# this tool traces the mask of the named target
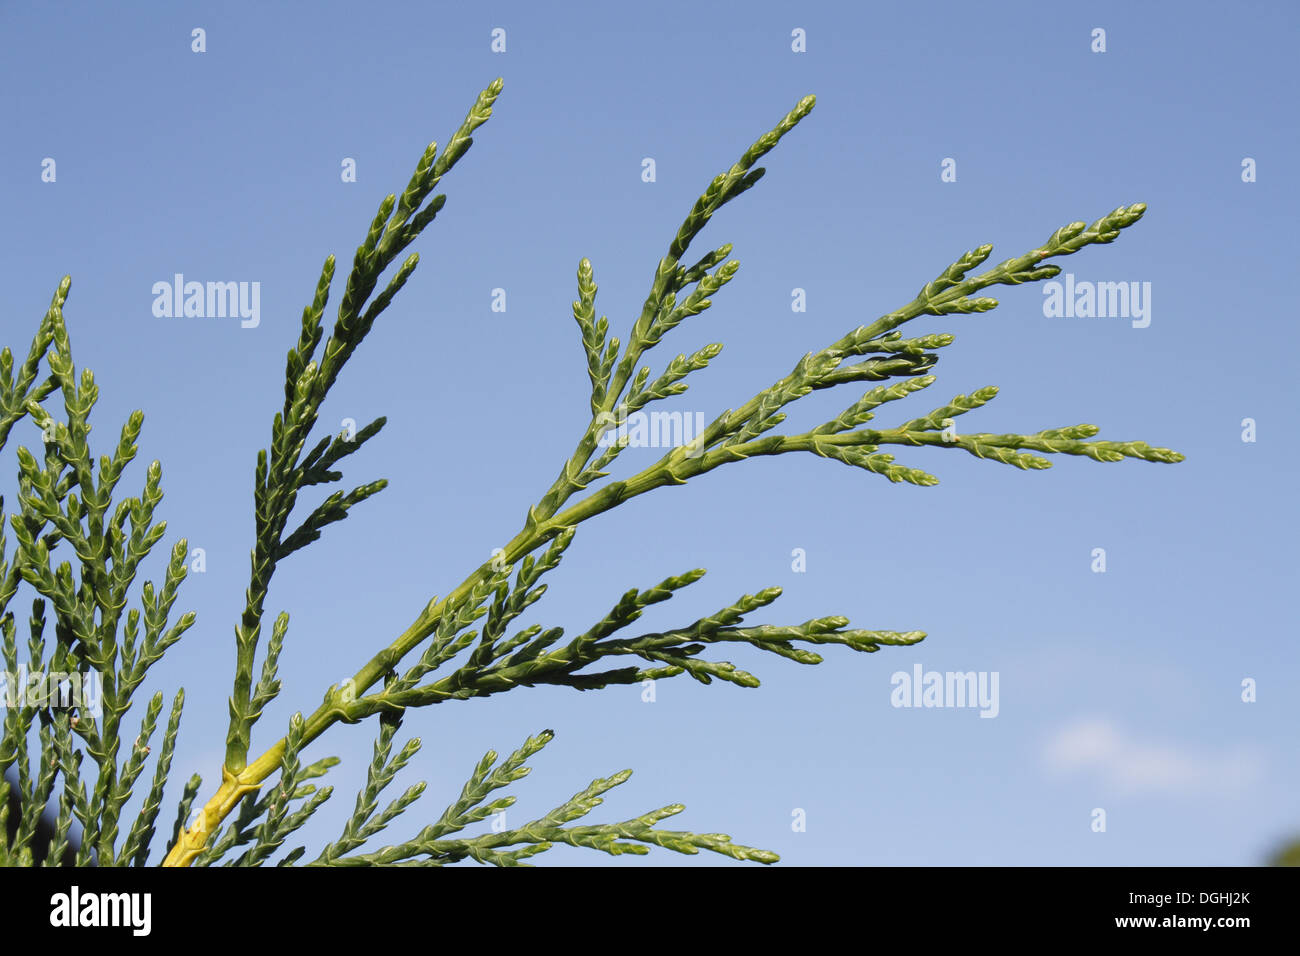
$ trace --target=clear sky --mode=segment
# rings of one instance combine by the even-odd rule
[[[938,487],[912,487],[804,454],[748,461],[646,496],[582,527],[545,599],[520,622],[585,630],[626,590],[699,566],[710,575],[642,621],[650,629],[683,625],[763,586],[786,594],[751,623],[789,623],[840,613],[862,627],[928,631],[924,643],[864,656],[830,648],[817,668],[741,649],[727,656],[764,680],[760,689],[661,681],[650,704],[637,686],[586,694],[550,687],[412,713],[402,730],[425,740],[403,783],[426,778],[431,792],[387,834],[396,840],[439,815],[485,750],[507,753],[544,727],[557,733],[521,786],[511,825],[541,814],[595,778],[630,766],[636,773],[589,821],[613,821],[679,800],[689,808],[672,824],[779,851],[788,864],[1255,864],[1300,827],[1295,620],[1295,369],[1296,176],[1294,3],[720,4],[605,4],[0,4],[0,257],[3,343],[23,354],[61,276],[74,278],[66,315],[75,357],[100,383],[95,452],[108,452],[131,409],[147,413],[139,458],[120,487],[138,491],[147,461],[161,459],[168,534],[148,568],[156,579],[177,536],[204,550],[207,566],[181,589],[199,623],[154,671],[147,690],[186,688],[187,704],[162,830],[191,771],[218,780],[237,620],[249,574],[253,464],[282,400],[284,359],[326,254],[339,255],[341,277],[381,197],[403,187],[426,142],[446,140],[486,84],[505,78],[494,116],[441,187],[448,205],[414,247],[423,263],[335,386],[319,434],[387,414],[388,428],[345,464],[346,488],[385,476],[392,485],[280,567],[267,608],[291,612],[281,695],[254,734],[258,752],[342,679],[508,539],[556,474],[585,426],[587,379],[572,310],[579,258],[593,259],[598,309],[625,338],[676,227],[709,181],[809,92],[817,109],[766,158],[767,178],[716,216],[697,241],[699,253],[731,241],[742,268],[708,312],[682,325],[656,353],[660,361],[718,340],[728,348],[672,407],[712,417],[787,373],[798,357],[903,304],[962,252],[991,241],[994,263],[1038,246],[1059,226],[1141,200],[1150,211],[1116,242],[1058,261],[1079,282],[1132,282],[1149,291],[1149,326],[1121,317],[1047,317],[1040,286],[1000,287],[993,313],[917,320],[910,331],[955,333],[930,390],[907,401],[908,418],[988,384],[1001,396],[962,421],[963,431],[1026,432],[1083,422],[1186,454],[1178,466],[1059,457],[1051,471],[1028,473],[945,449],[898,449],[898,459],[938,474]],[[190,280],[260,282],[260,321],[155,317],[153,285],[180,273]],[[998,674],[999,710],[892,707],[891,674],[924,670]],[[301,835],[312,846],[336,835],[368,761],[373,725],[333,729],[308,756],[340,755],[335,797]],[[846,385],[790,418],[809,426],[849,405],[864,389]],[[39,438],[25,422],[3,452],[6,503],[14,507],[14,449]],[[559,850],[537,862],[624,864],[596,854]],[[656,850],[647,862],[713,864]],[[623,466],[651,463],[655,450],[632,449]],[[206,31],[206,53],[191,52],[192,29]]]

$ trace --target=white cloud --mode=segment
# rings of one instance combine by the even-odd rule
[[[1258,754],[1249,752],[1215,753],[1174,743],[1143,739],[1104,719],[1085,719],[1069,724],[1054,735],[1047,745],[1044,756],[1047,767],[1058,773],[1087,773],[1101,778],[1105,784],[1126,793],[1167,793],[1185,795],[1220,795],[1238,792],[1256,783],[1262,775],[1263,762]]]

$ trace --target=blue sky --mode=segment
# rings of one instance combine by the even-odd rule
[[[717,340],[727,349],[672,407],[713,417],[786,374],[800,356],[903,304],[962,252],[991,241],[995,263],[1041,244],[1056,227],[1141,200],[1150,211],[1117,241],[1058,261],[1077,281],[1150,283],[1151,320],[1045,317],[1040,286],[1000,287],[993,313],[916,320],[908,333],[954,332],[930,390],[907,401],[908,418],[988,384],[1002,394],[962,421],[965,430],[1018,433],[1090,421],[1109,439],[1148,441],[1186,454],[1178,466],[1059,457],[1049,472],[1026,472],[932,447],[897,454],[942,478],[932,489],[901,485],[804,454],[748,461],[638,499],[584,526],[526,622],[585,630],[625,591],[698,566],[709,576],[642,620],[649,629],[678,626],[771,584],[786,594],[751,623],[790,623],[842,613],[860,627],[928,631],[923,644],[865,655],[829,650],[815,669],[743,649],[726,656],[764,679],[758,690],[672,679],[646,704],[638,686],[588,694],[541,688],[411,713],[402,729],[425,743],[402,782],[427,779],[431,792],[387,834],[397,839],[438,816],[486,749],[509,753],[533,732],[555,730],[508,821],[519,824],[616,769],[636,770],[590,821],[616,820],[679,800],[689,807],[674,825],[776,850],[788,864],[1255,864],[1300,826],[1295,732],[1300,686],[1292,607],[1296,398],[1294,300],[1296,182],[1283,163],[1297,152],[1291,48],[1299,17],[1294,4],[746,4],[491,4],[469,11],[424,3],[0,5],[2,343],[23,354],[61,276],[74,278],[66,315],[76,361],[97,373],[96,452],[106,452],[133,408],[147,413],[139,457],[121,487],[139,489],[148,460],[162,461],[167,547],[182,534],[207,557],[179,598],[199,622],[151,676],[148,690],[186,687],[187,705],[163,826],[190,772],[218,779],[236,623],[249,573],[253,463],[282,399],[284,358],[328,252],[346,266],[382,196],[402,188],[427,141],[444,142],[491,79],[506,81],[492,118],[441,187],[448,205],[414,246],[422,265],[343,373],[325,409],[320,434],[387,414],[388,428],[345,464],[347,488],[383,476],[392,484],[279,569],[267,610],[291,612],[281,695],[254,734],[259,752],[305,710],[511,537],[585,427],[588,381],[571,309],[580,257],[594,261],[598,312],[625,338],[670,238],[707,183],[809,92],[818,106],[766,159],[766,179],[712,219],[692,251],[733,243],[738,277],[656,352],[659,362]],[[154,316],[152,286],[173,277],[260,283],[260,322]],[[999,712],[891,707],[891,674],[923,670],[998,673]],[[300,836],[313,846],[337,834],[368,761],[373,725],[333,729],[309,755],[339,754],[335,797]],[[811,396],[790,422],[810,426],[852,403],[861,387]],[[15,448],[39,438],[25,422],[2,453],[12,509]],[[538,862],[625,865],[596,854],[558,850]],[[715,864],[655,850],[649,864]],[[650,465],[655,450],[629,449],[623,467]],[[356,160],[357,182],[340,181],[344,158]],[[206,31],[206,53],[191,52],[193,28]],[[807,311],[791,311],[793,288],[806,290]]]

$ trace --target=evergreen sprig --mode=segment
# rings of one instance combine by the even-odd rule
[[[545,684],[586,690],[680,676],[756,688],[756,676],[708,653],[716,645],[744,645],[805,665],[823,661],[815,646],[834,645],[865,653],[921,641],[924,632],[850,628],[848,617],[826,616],[788,625],[746,623],[778,598],[781,589],[765,587],[685,626],[631,636],[644,611],[703,578],[699,568],[623,594],[605,615],[578,635],[527,621],[582,523],[637,496],[754,456],[808,452],[898,481],[930,486],[939,480],[920,468],[897,463],[886,446],[951,448],[1025,469],[1046,469],[1053,454],[1172,463],[1183,456],[1143,442],[1105,440],[1088,424],[1008,434],[958,432],[958,421],[990,404],[998,390],[986,386],[887,428],[876,417],[935,383],[938,358],[956,340],[950,331],[905,336],[900,326],[920,318],[984,313],[998,305],[984,290],[1048,279],[1061,271],[1051,260],[1114,240],[1146,212],[1140,203],[1057,229],[1042,245],[980,273],[993,248],[984,244],[959,256],[907,304],[798,359],[790,373],[714,419],[695,439],[634,474],[606,481],[629,439],[608,434],[626,416],[680,395],[723,351],[717,342],[657,364],[649,356],[675,328],[705,312],[740,269],[728,242],[689,261],[688,250],[713,215],[763,178],[757,162],[815,108],[807,96],[707,186],[675,232],[652,274],[648,294],[623,339],[597,311],[592,261],[580,259],[573,313],[585,359],[590,417],[554,481],[526,512],[517,533],[446,595],[427,599],[409,626],[342,683],[328,688],[315,712],[294,715],[284,736],[251,760],[252,730],[282,689],[277,668],[290,631],[288,612],[276,614],[263,650],[261,628],[278,563],[308,546],[386,484],[382,478],[330,493],[300,514],[301,491],[342,481],[341,462],[379,434],[387,419],[309,442],[340,373],[419,264],[407,250],[447,202],[435,188],[469,148],[503,88],[499,78],[485,89],[442,150],[429,143],[402,192],[385,196],[355,253],[328,336],[324,326],[337,260],[326,257],[285,365],[284,398],[254,466],[254,543],[244,607],[235,629],[235,664],[221,781],[202,804],[198,774],[184,785],[164,865],[291,865],[307,858],[305,846],[286,850],[287,840],[330,798],[331,787],[312,784],[339,762],[332,756],[303,765],[305,750],[335,723],[380,718],[371,764],[342,832],[309,865],[445,865],[466,860],[515,866],[560,843],[619,855],[661,848],[771,863],[776,854],[732,843],[728,836],[659,829],[684,808],[677,803],[613,824],[579,824],[631,771],[597,779],[559,806],[522,826],[469,835],[466,830],[513,807],[515,796],[497,794],[529,774],[528,762],[552,740],[551,730],[532,737],[502,762],[490,751],[440,818],[403,842],[368,850],[425,792],[421,782],[382,802],[422,745],[414,738],[394,752],[397,730],[410,709]],[[135,579],[167,527],[153,518],[162,498],[160,465],[148,465],[141,494],[114,502],[119,484],[136,455],[144,414],[129,415],[110,454],[91,456],[89,418],[99,394],[92,372],[75,368],[63,315],[71,280],[61,281],[21,366],[7,348],[0,353],[0,447],[24,417],[40,429],[41,449],[18,448],[18,508],[0,528],[0,653],[11,676],[20,667],[102,680],[102,716],[82,704],[24,700],[5,710],[0,748],[0,864],[147,864],[178,738],[185,692],[175,693],[157,754],[152,750],[166,696],[155,691],[128,731],[125,722],[151,668],[192,627],[194,615],[172,613],[186,574],[187,542],[174,542],[160,587]],[[837,416],[804,432],[782,432],[790,407],[816,390],[870,384]],[[9,603],[24,583],[35,591],[24,657]],[[51,835],[38,841],[41,817],[54,808]],[[148,790],[134,796],[152,760]]]
[[[645,607],[669,599],[674,592],[699,580],[705,572],[701,568],[667,579],[647,591],[629,590],[606,616],[582,634],[557,647],[564,629],[532,626],[503,641],[485,631],[477,649],[461,667],[438,681],[416,686],[412,681],[389,684],[378,693],[358,698],[348,706],[347,719],[354,722],[372,714],[505,692],[520,686],[557,684],[585,690],[665,678],[684,673],[707,685],[715,677],[744,687],[758,687],[759,679],[725,661],[708,661],[697,657],[710,643],[744,643],[808,665],[822,662],[818,654],[794,647],[794,643],[839,644],[856,651],[873,652],[883,645],[908,645],[922,640],[925,633],[847,629],[848,618],[837,616],[818,618],[799,625],[740,627],[744,616],[777,600],[782,589],[774,587],[741,597],[738,601],[685,627],[618,640],[608,639],[640,617]],[[661,666],[648,668],[633,666],[586,673],[581,670],[605,658],[633,656]]]
[[[122,844],[119,821],[146,766],[163,701],[160,692],[148,701],[137,733],[123,737],[123,723],[149,670],[195,621],[191,613],[172,619],[172,609],[185,574],[186,545],[183,539],[173,548],[161,591],[147,580],[140,589],[140,608],[126,608],[141,564],[165,533],[167,524],[152,519],[162,496],[158,462],[147,467],[142,495],[112,504],[118,482],[136,454],[143,413],[129,415],[113,453],[94,460],[89,449],[90,418],[99,390],[89,369],[76,373],[62,311],[71,287],[67,277],[60,284],[26,361],[15,377],[10,351],[0,352],[0,439],[24,416],[40,427],[43,451],[39,458],[26,447],[18,447],[19,511],[8,516],[17,545],[12,562],[0,557],[0,595],[8,685],[17,679],[18,652],[9,604],[21,579],[38,593],[29,622],[27,673],[36,677],[43,696],[6,709],[0,771],[15,767],[24,813],[6,851],[11,859],[62,861],[75,819],[81,831],[74,858],[78,864],[114,865],[123,856],[143,863],[147,851],[140,843],[153,824],[149,797]],[[33,846],[39,819],[54,795],[56,778],[64,780],[53,834],[47,846]],[[156,765],[163,779],[174,748],[180,705],[176,705]],[[35,779],[29,774],[28,731],[38,719],[41,751]],[[56,419],[41,402],[58,392],[64,419]],[[45,609],[54,609],[54,646],[47,651]],[[58,561],[53,552],[63,543],[75,560]],[[37,384],[42,351],[50,374]],[[86,706],[97,681],[100,708]],[[82,762],[88,755],[94,770],[83,779]],[[163,785],[156,779],[151,795],[155,803]]]
[[[395,719],[380,722],[380,730],[374,746],[374,755],[369,769],[365,786],[358,794],[354,811],[346,823],[339,839],[327,845],[312,865],[341,865],[349,852],[361,846],[384,829],[422,795],[426,786],[422,781],[408,788],[382,811],[377,813],[379,795],[390,785],[396,776],[419,751],[422,742],[417,738],[408,741],[395,757],[391,757],[393,740],[400,724]]]
[[[653,845],[684,854],[697,854],[702,848],[739,860],[772,863],[779,859],[774,853],[732,843],[728,836],[655,829],[657,823],[686,809],[678,803],[614,824],[566,826],[591,812],[603,802],[603,795],[631,778],[632,770],[624,770],[607,778],[597,779],[554,810],[520,827],[450,840],[447,836],[513,807],[516,797],[506,795],[486,804],[489,795],[527,776],[532,770],[524,763],[553,740],[553,732],[547,729],[523,745],[498,766],[496,753],[490,750],[478,764],[459,796],[436,823],[424,828],[414,839],[370,853],[336,857],[324,862],[338,866],[393,865],[447,865],[467,859],[502,866],[524,865],[524,861],[561,843],[615,854],[646,854]]]

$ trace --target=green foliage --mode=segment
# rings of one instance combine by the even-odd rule
[[[906,305],[801,358],[786,375],[739,406],[720,413],[694,441],[635,474],[605,482],[628,439],[606,439],[613,424],[657,401],[679,395],[723,350],[719,343],[665,361],[656,376],[642,361],[676,326],[708,309],[739,268],[727,244],[683,265],[689,247],[712,216],[764,176],[755,164],[814,108],[807,96],[697,199],[654,271],[649,292],[624,344],[596,314],[593,266],[581,259],[574,310],[590,382],[589,419],[553,484],[529,509],[515,538],[444,597],[429,600],[408,627],[306,716],[295,713],[283,738],[251,761],[252,733],[265,707],[279,695],[278,662],[289,633],[288,613],[277,614],[263,648],[263,625],[272,579],[281,564],[386,485],[381,478],[336,492],[295,520],[300,491],[341,481],[340,463],[383,429],[383,417],[357,431],[309,441],[337,376],[419,263],[408,254],[379,293],[381,279],[446,203],[434,189],[469,148],[503,87],[499,79],[485,90],[441,153],[430,143],[402,193],[386,196],[356,252],[328,338],[323,325],[336,263],[328,256],[286,362],[283,406],[273,415],[269,447],[257,455],[254,488],[255,537],[245,606],[235,629],[235,665],[221,783],[197,810],[198,776],[185,785],[163,861],[169,865],[290,865],[306,858],[306,847],[285,850],[288,840],[332,794],[312,783],[338,762],[332,756],[304,766],[304,749],[333,724],[379,718],[373,760],[351,817],[309,865],[441,865],[466,860],[515,866],[558,843],[622,854],[658,846],[688,855],[707,850],[741,860],[774,863],[776,854],[731,843],[727,836],[657,829],[684,807],[673,804],[615,824],[579,824],[631,771],[596,780],[565,803],[522,827],[473,835],[464,832],[515,803],[503,790],[529,773],[528,763],[553,737],[543,731],[501,762],[489,751],[439,819],[402,843],[368,849],[425,791],[421,782],[381,805],[381,798],[421,746],[415,739],[393,748],[408,709],[549,684],[588,690],[678,676],[757,687],[759,678],[709,654],[717,644],[744,644],[805,665],[823,661],[813,646],[839,645],[861,653],[920,641],[923,632],[852,629],[845,617],[827,616],[796,624],[745,624],[746,617],[776,601],[780,588],[762,589],[680,628],[637,634],[629,630],[646,608],[701,580],[697,569],[624,594],[598,622],[570,638],[561,627],[521,622],[547,590],[541,579],[558,566],[581,523],[636,496],[750,457],[804,451],[898,481],[931,486],[938,478],[881,450],[888,446],[953,448],[1024,469],[1047,469],[1049,454],[1176,463],[1181,455],[1140,442],[1094,441],[1097,427],[1078,425],[1026,434],[957,434],[955,421],[992,401],[998,390],[983,387],[890,428],[875,426],[876,415],[936,382],[930,371],[955,337],[945,332],[905,338],[899,327],[916,318],[985,312],[998,305],[983,290],[1047,279],[1061,270],[1045,261],[1113,240],[1142,216],[1144,205],[1121,207],[1093,222],[1064,225],[1040,247],[976,274],[993,250],[985,244],[961,256]],[[187,542],[173,544],[161,588],[145,581],[132,599],[138,568],[166,533],[154,515],[162,496],[160,464],[149,465],[141,494],[113,502],[118,481],[136,453],[144,415],[131,414],[112,453],[93,460],[87,440],[98,388],[89,369],[76,374],[63,314],[71,280],[63,279],[21,367],[6,348],[0,358],[0,445],[24,417],[41,430],[41,451],[18,448],[18,510],[8,516],[15,544],[12,556],[0,526],[0,625],[6,669],[15,675],[21,658],[11,601],[23,581],[35,591],[24,662],[29,672],[97,675],[103,680],[102,717],[83,707],[24,701],[5,710],[0,771],[13,772],[21,809],[0,846],[0,863],[60,862],[74,841],[78,864],[144,865],[149,856],[178,735],[184,693],[175,694],[156,755],[150,753],[165,703],[161,692],[149,699],[133,734],[127,716],[150,667],[189,630],[195,615],[172,613],[186,570]],[[815,390],[875,383],[835,418],[800,434],[780,433],[787,408]],[[38,819],[50,807],[56,815],[49,846],[33,847]],[[153,773],[128,827],[123,815],[152,757]],[[53,608],[53,643],[46,636],[46,611]],[[61,413],[46,407],[58,392]]]
[[[1300,866],[1300,839],[1292,839],[1275,849],[1268,858],[1267,866],[1293,867]]]

